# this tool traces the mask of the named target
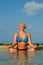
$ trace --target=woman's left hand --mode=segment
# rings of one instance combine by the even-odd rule
[[[37,48],[37,45],[33,45],[33,48]]]

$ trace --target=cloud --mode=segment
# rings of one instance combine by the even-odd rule
[[[33,27],[34,26],[30,24],[28,25],[27,23],[27,28],[32,29]]]
[[[27,23],[27,30],[28,28],[30,32],[38,32],[38,30],[37,26],[30,24],[28,25]]]
[[[41,11],[43,8],[43,3],[38,3],[34,1],[32,2],[28,2],[24,4],[23,12],[24,12],[29,15],[31,16],[35,15],[39,13],[41,13]]]
[[[30,32],[37,33],[43,33],[43,29],[38,27],[38,26],[30,24],[28,25],[27,23],[27,30],[28,28]]]

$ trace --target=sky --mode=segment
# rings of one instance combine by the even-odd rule
[[[27,25],[27,29],[24,31],[29,32],[30,32],[33,44],[34,43],[43,43],[43,0],[0,0],[0,43],[9,42],[9,43],[13,42],[13,37],[14,33],[19,32],[19,26],[18,26],[21,21],[22,23],[22,21]]]

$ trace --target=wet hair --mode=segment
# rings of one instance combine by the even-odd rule
[[[24,22],[20,22],[19,27],[22,23],[24,27],[25,29],[27,27],[25,23]]]

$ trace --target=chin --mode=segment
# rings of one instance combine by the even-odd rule
[[[23,31],[25,30],[23,29],[19,29]]]

